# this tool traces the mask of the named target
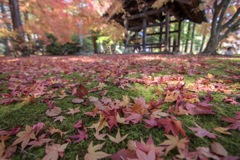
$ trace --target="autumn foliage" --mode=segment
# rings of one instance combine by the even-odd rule
[[[3,121],[1,113],[0,138],[0,157],[4,159],[13,158],[40,148],[44,149],[44,155],[38,157],[46,160],[63,158],[70,152],[74,153],[74,158],[88,160],[106,158],[119,159],[123,158],[152,160],[160,158],[191,159],[238,159],[238,153],[232,153],[220,138],[227,136],[231,136],[240,130],[238,100],[230,96],[236,93],[236,82],[240,76],[234,71],[239,64],[232,62],[233,70],[224,69],[228,75],[209,74],[209,69],[217,67],[206,62],[212,58],[181,56],[171,57],[167,55],[132,55],[104,56],[95,55],[91,57],[33,57],[16,59],[10,58],[2,58],[0,72],[6,75],[1,78],[1,89],[0,109],[5,114],[7,108],[14,108],[20,105],[22,110],[27,111],[36,106],[34,115],[24,115],[23,120],[18,122],[13,127],[12,122]],[[221,115],[221,108],[214,102],[216,97],[214,93],[225,95],[220,102],[234,109],[233,117]],[[213,128],[209,128],[202,120],[212,115],[217,122]],[[192,147],[196,139],[209,141],[208,146],[199,145]],[[87,148],[81,148],[81,154],[71,147],[73,145],[86,144]],[[153,99],[147,98],[145,93],[141,93],[140,86],[144,87],[146,93],[150,88]],[[188,82],[184,77],[201,75],[193,82]],[[121,147],[113,153],[110,149],[109,145]],[[30,123],[27,116],[38,118]],[[219,57],[218,61],[223,62],[224,58]],[[141,132],[149,134],[141,136]],[[117,99],[111,95],[118,95]],[[193,121],[186,121],[189,117]],[[111,88],[115,88],[113,92]]]

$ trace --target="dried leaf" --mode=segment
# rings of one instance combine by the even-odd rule
[[[45,150],[46,154],[42,159],[43,160],[56,160],[60,157],[63,157],[64,156],[64,152],[68,144],[69,143],[67,143],[62,145],[58,144],[53,144],[50,146],[46,146]]]
[[[66,114],[72,115],[76,114],[80,112],[80,108],[79,110],[80,107],[79,107],[72,109],[67,109],[69,110]]]
[[[214,130],[223,134],[225,134],[230,135],[231,133],[226,131],[230,130],[228,129],[230,128],[219,127],[215,127]]]
[[[60,121],[62,123],[64,119],[67,119],[63,116],[59,116],[55,117],[55,118],[53,122]]]
[[[30,140],[31,139],[36,139],[34,131],[31,126],[27,125],[26,126],[25,131],[19,132],[17,135],[19,138],[13,142],[12,146],[16,145],[20,143],[21,143],[21,148],[23,151],[28,144]]]
[[[181,139],[180,140],[178,136],[167,135],[165,136],[169,139],[167,140],[166,140],[162,143],[159,145],[167,146],[166,148],[165,155],[167,155],[169,151],[170,151],[176,147],[178,148],[179,152],[183,152],[182,151],[187,149],[188,148],[189,140],[185,138]]]
[[[53,107],[52,109],[48,109],[46,112],[46,115],[50,117],[53,117],[59,115],[61,112],[61,108],[57,107]]]
[[[105,152],[99,151],[97,150],[101,150],[104,144],[105,143],[101,144],[100,144],[93,146],[93,142],[91,142],[88,148],[88,152],[84,157],[85,160],[96,160],[108,157],[109,156],[111,155],[106,153]]]
[[[221,156],[226,157],[228,156],[228,153],[225,149],[220,143],[214,142],[211,144],[211,151],[216,154]]]
[[[81,84],[79,84],[79,85],[76,92],[76,96],[79,98],[83,98],[88,95],[88,92],[86,88]]]
[[[210,138],[214,138],[215,140],[216,136],[216,135],[212,133],[211,133],[205,129],[200,127],[198,124],[194,123],[196,127],[196,128],[191,127],[187,127],[196,133],[194,134],[199,137],[204,138],[206,136]]]
[[[79,104],[85,101],[83,100],[85,99],[78,98],[74,98],[73,100],[72,98],[72,103]]]
[[[108,136],[111,141],[118,144],[119,143],[125,139],[127,138],[128,134],[127,134],[122,137],[120,134],[120,130],[118,128],[118,131],[116,135],[116,138],[109,135]]]

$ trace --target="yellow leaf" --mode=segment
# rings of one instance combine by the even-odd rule
[[[223,134],[225,134],[230,135],[231,133],[226,131],[230,130],[228,128],[220,127],[215,127],[214,130]]]

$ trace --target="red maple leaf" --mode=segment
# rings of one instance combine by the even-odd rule
[[[212,133],[211,133],[205,129],[200,127],[196,122],[195,124],[196,128],[191,127],[187,127],[196,133],[195,134],[195,135],[202,138],[206,136],[210,138],[214,138],[215,140],[216,136],[216,135]]]
[[[54,139],[46,138],[45,139],[46,134],[42,134],[42,135],[37,138],[37,139],[30,142],[27,144],[31,146],[30,149],[36,146],[40,146],[38,147],[43,146],[43,144],[47,143],[53,140]]]
[[[58,144],[53,144],[50,146],[46,146],[45,150],[46,154],[42,159],[43,160],[56,160],[60,157],[58,156],[62,157],[64,156],[64,152],[68,144],[69,143],[67,143],[62,145]]]
[[[70,139],[74,140],[75,143],[77,143],[83,140],[88,138],[88,135],[86,131],[78,130],[78,134],[76,135],[69,136]]]
[[[231,124],[227,127],[227,128],[235,130],[238,129],[240,132],[240,112],[237,112],[235,117],[231,118],[232,117],[226,117],[221,119],[230,123],[233,123]]]
[[[81,84],[79,84],[79,85],[76,92],[76,96],[79,98],[83,98],[88,95],[88,92],[86,88]]]
[[[129,122],[127,123],[132,122],[134,124],[139,123],[142,119],[143,118],[141,114],[135,113],[130,113],[130,115],[126,118],[126,122]]]
[[[170,118],[162,118],[160,122],[165,129],[165,132],[163,133],[167,134],[171,131],[172,132],[174,136],[178,136],[180,132],[183,136],[186,136],[186,134],[182,127],[182,122],[178,120],[177,119],[177,118],[171,115]]]

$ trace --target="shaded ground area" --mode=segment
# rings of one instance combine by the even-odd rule
[[[80,159],[92,157],[99,155],[89,146],[92,141],[94,145],[105,143],[103,147],[99,146],[95,147],[102,151],[100,157],[110,156],[114,159],[129,158],[138,158],[145,155],[147,159],[154,159],[158,157],[169,159],[175,158],[180,159],[206,158],[219,159],[231,156],[240,156],[240,139],[239,135],[240,125],[240,57],[218,57],[186,56],[130,54],[109,56],[104,55],[61,57],[50,57],[6,58],[0,57],[0,91],[1,95],[0,104],[0,157],[16,159],[48,159],[52,156],[63,157],[67,159],[74,159],[78,155]],[[118,130],[124,138],[115,138]],[[113,155],[111,156],[103,153],[103,152]]]

